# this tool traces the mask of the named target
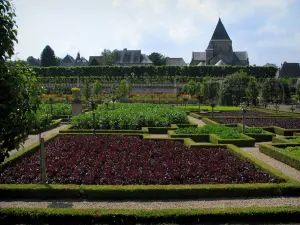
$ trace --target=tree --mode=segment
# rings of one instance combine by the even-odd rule
[[[98,61],[94,58],[93,58],[91,62],[88,64],[91,66],[99,66],[100,65]]]
[[[88,101],[91,96],[91,91],[90,84],[88,79],[85,79],[83,89],[83,95],[84,95],[86,100]]]
[[[37,109],[39,101],[39,86],[37,85],[37,81],[32,70],[26,67],[20,67],[18,63],[14,65],[12,64],[8,64],[6,60],[10,58],[14,53],[14,42],[17,42],[17,34],[15,18],[15,11],[10,0],[1,0],[0,11],[0,22],[1,26],[0,45],[0,113],[0,163],[3,162],[5,157],[9,156],[9,150],[18,149],[20,144],[26,140],[28,134],[31,130],[35,121],[33,112]]]
[[[238,105],[242,102],[242,98],[246,97],[246,89],[248,86],[248,84],[253,77],[249,76],[246,72],[240,71],[228,76],[224,80],[222,85],[220,97],[221,97],[221,103],[224,105]]]
[[[300,100],[300,82],[298,82],[296,89],[296,95],[298,100]]]
[[[108,49],[104,49],[101,53],[102,56],[104,56],[104,65],[110,65],[108,66],[116,64],[117,58],[117,50],[114,50],[112,51]]]
[[[270,79],[270,80],[265,81],[262,87],[262,100],[267,103],[273,103],[278,102],[278,101],[283,99],[283,85],[278,80],[274,79]]]
[[[34,58],[33,56],[29,56],[27,59],[27,63],[31,66],[39,66],[39,60]]]
[[[253,78],[248,84],[248,86],[246,90],[246,95],[248,98],[250,103],[251,102],[255,107],[257,104],[257,98],[259,94],[258,86],[256,81]]]
[[[48,45],[43,49],[43,50],[41,54],[41,66],[47,67],[52,66],[56,66],[58,65],[58,61],[52,48]]]
[[[149,55],[148,56],[151,61],[152,61],[153,65],[158,66],[162,65],[166,65],[166,57],[163,55],[159,53],[155,52],[154,52]]]
[[[0,47],[1,61],[2,67],[5,60],[11,58],[11,57],[14,53],[14,42],[17,42],[17,34],[15,18],[16,14],[15,15],[15,10],[10,0],[1,0],[0,11],[0,25],[1,23]]]
[[[130,91],[130,86],[126,80],[124,79],[122,80],[121,80],[117,89],[117,95],[120,100],[124,100],[128,98],[128,95]]]
[[[100,93],[102,88],[101,84],[99,80],[97,80],[94,82],[93,89],[93,97],[96,98]]]
[[[209,80],[204,80],[203,89],[202,91],[203,95],[203,99],[207,102],[209,103],[214,102],[216,104],[218,102],[219,98],[220,86],[220,82],[218,80],[212,79],[207,79]]]

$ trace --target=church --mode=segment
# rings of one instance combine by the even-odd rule
[[[232,45],[232,41],[229,36],[220,18],[211,39],[205,52],[192,52],[192,59],[190,65],[210,65],[223,66],[227,65],[240,66],[245,66],[249,65],[249,60],[247,51],[233,51]]]

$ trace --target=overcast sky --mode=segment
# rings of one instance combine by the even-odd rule
[[[46,45],[50,45],[58,56],[63,58],[67,53],[75,57],[78,50],[87,60],[90,55],[100,55],[103,48],[114,49],[141,49],[143,53],[159,52],[170,57],[183,57],[188,64],[191,60],[193,51],[205,51],[218,21],[219,13],[226,29],[233,43],[233,50],[238,51],[248,51],[250,64],[263,65],[268,62],[279,65],[283,62],[300,62],[300,0],[294,0],[150,0],[21,0],[12,0],[16,8],[19,42],[14,49],[18,58],[25,59],[29,56],[40,57],[41,52]]]

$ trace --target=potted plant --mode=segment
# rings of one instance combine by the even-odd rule
[[[80,88],[75,87],[70,90],[72,90],[72,94],[74,98],[74,102],[79,101],[80,101],[80,94],[81,96]]]

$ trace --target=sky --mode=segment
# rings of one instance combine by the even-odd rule
[[[26,59],[30,56],[38,58],[46,45],[50,45],[57,56],[62,58],[69,54],[75,58],[78,51],[84,57],[100,55],[103,49],[140,49],[144,55],[153,52],[158,52],[169,57],[182,57],[186,63],[190,63],[192,56],[192,52],[205,51],[220,17],[232,41],[234,51],[248,51],[250,64],[263,65],[267,63],[273,63],[279,66],[284,62],[300,62],[300,24],[299,20],[300,0],[153,0],[22,0],[11,0],[16,8],[18,31],[18,43],[15,47],[15,58]]]

